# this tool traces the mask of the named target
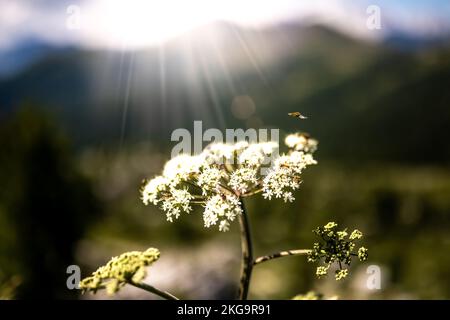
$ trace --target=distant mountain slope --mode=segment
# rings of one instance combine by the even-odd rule
[[[35,63],[49,54],[57,52],[60,53],[71,50],[71,47],[57,47],[31,38],[23,40],[20,44],[10,50],[0,51],[0,79],[4,79],[24,70],[31,65]]]
[[[389,47],[360,42],[323,27],[304,27],[287,24],[276,29],[256,30],[239,28],[230,24],[220,23],[202,29],[195,34],[187,34],[161,48],[156,48],[134,53],[70,51],[51,55],[6,82],[0,83],[0,108],[10,110],[24,101],[32,101],[55,111],[78,144],[115,143],[123,138],[133,140],[148,139],[168,143],[173,128],[192,127],[192,121],[202,119],[205,127],[230,128],[252,126],[261,122],[264,126],[277,126],[287,131],[302,129],[310,131],[321,140],[321,158],[364,159],[378,161],[433,161],[447,164],[450,159],[450,144],[446,143],[447,129],[450,125],[450,53],[446,48],[414,51],[397,51]],[[234,96],[249,95],[256,104],[256,113],[246,121],[234,118],[230,109]],[[311,118],[306,121],[294,121],[285,114],[299,109]]]

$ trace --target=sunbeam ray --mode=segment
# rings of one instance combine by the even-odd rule
[[[214,37],[211,42],[212,42],[213,50],[218,60],[220,68],[226,81],[226,83],[230,92],[233,96],[237,94],[237,90],[232,77],[230,73],[229,69],[224,59],[224,57],[221,51],[218,46],[217,41],[215,41],[216,38]]]
[[[199,52],[199,56],[200,66],[202,73],[205,79],[208,90],[208,93],[212,101],[212,106],[214,107],[215,115],[219,122],[219,126],[224,129],[226,128],[226,124],[223,113],[223,107],[222,107],[216,90],[213,82],[211,78],[209,70],[206,65],[205,58],[202,52]]]
[[[126,82],[125,92],[124,96],[123,105],[123,111],[121,121],[120,142],[120,148],[122,148],[124,140],[127,120],[128,111],[130,100],[130,96],[134,66],[134,57],[135,53],[131,51]]]
[[[258,64],[252,53],[242,37],[239,33],[239,31],[235,29],[237,28],[232,28],[234,34],[238,40],[247,57],[255,70],[258,74],[260,78],[266,86],[269,86],[269,84],[266,77],[263,72],[261,68]]]

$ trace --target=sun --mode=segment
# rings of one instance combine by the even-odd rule
[[[241,24],[257,24],[263,21],[267,21],[274,17],[279,10],[288,11],[286,5],[281,5],[277,2],[262,0],[126,0],[101,0],[87,1],[82,7],[84,22],[88,24],[84,34],[92,41],[92,45],[105,44],[113,46],[140,47],[157,44],[211,22],[221,20]],[[280,3],[290,2],[287,0],[279,0]]]
[[[105,41],[114,44],[120,43],[128,47],[141,47],[162,42],[212,21],[217,18],[216,10],[212,4],[214,1],[202,0],[191,0],[191,1],[179,0],[100,0],[89,10],[91,30],[96,36],[99,41]]]

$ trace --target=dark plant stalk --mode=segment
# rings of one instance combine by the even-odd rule
[[[250,228],[249,221],[244,203],[242,198],[240,198],[242,213],[238,218],[239,220],[241,235],[241,244],[242,256],[240,278],[240,282],[238,296],[239,300],[247,300],[250,282],[253,266],[253,250],[252,245]]]
[[[253,264],[255,265],[274,259],[288,256],[297,255],[306,255],[312,251],[308,249],[298,249],[296,250],[289,250],[283,251],[268,255],[263,256],[256,258]]]
[[[165,291],[163,291],[145,283],[138,283],[130,281],[129,284],[136,287],[152,293],[161,297],[167,300],[178,300],[180,299],[171,294]]]

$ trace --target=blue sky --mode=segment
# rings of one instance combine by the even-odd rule
[[[142,46],[151,45],[163,41],[203,24],[216,20],[226,20],[247,25],[277,24],[288,19],[300,22],[305,21],[314,21],[331,25],[356,36],[377,39],[381,38],[393,31],[428,37],[450,32],[450,0],[380,0],[376,1],[332,0],[279,0],[275,1],[253,0],[127,0],[0,0],[0,51],[10,50],[18,45],[31,39],[58,45],[67,44],[90,47],[120,47],[125,40],[131,45]],[[370,5],[378,5],[381,10],[382,29],[376,33],[367,29],[365,22],[367,18],[366,8]],[[68,22],[74,13],[68,9],[70,5],[76,5],[80,9],[79,16],[80,29],[68,29]]]

